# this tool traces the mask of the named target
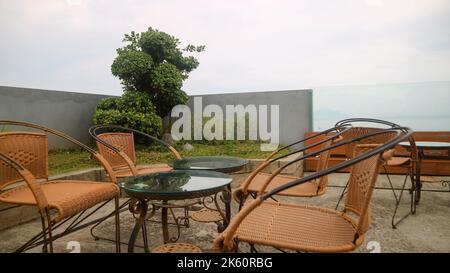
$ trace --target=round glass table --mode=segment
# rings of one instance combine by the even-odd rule
[[[181,159],[172,161],[169,164],[173,169],[178,170],[208,170],[226,173],[232,173],[241,170],[249,162],[245,159],[236,157],[222,156],[199,156],[197,157],[185,157]]]
[[[132,213],[140,215],[136,218],[136,222],[128,243],[128,252],[133,252],[137,236],[141,227],[143,232],[144,242],[144,250],[148,252],[145,224],[146,219],[152,217],[158,207],[161,208],[161,218],[164,243],[171,241],[168,230],[168,209],[175,207],[167,203],[171,200],[182,200],[209,196],[213,195],[215,207],[225,219],[223,228],[226,228],[230,220],[231,214],[231,187],[232,177],[226,174],[212,171],[186,170],[173,170],[168,172],[155,173],[133,177],[124,178],[118,185],[129,195],[137,201],[130,204],[129,208]],[[218,203],[220,199],[225,205],[225,212],[223,212]],[[162,201],[162,203],[151,203],[148,201]],[[149,212],[149,205],[153,206]]]

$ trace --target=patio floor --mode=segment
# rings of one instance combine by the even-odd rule
[[[391,191],[385,190],[375,190],[372,202],[372,223],[363,245],[356,252],[371,252],[367,247],[367,243],[373,241],[378,242],[382,252],[450,252],[450,193],[423,192],[421,202],[417,208],[417,214],[409,217],[400,224],[397,229],[392,229],[390,224],[394,206],[394,198]],[[80,241],[81,252],[115,252],[115,247],[113,243],[101,240],[95,241],[90,235],[88,228],[54,241],[55,252],[71,252],[66,248],[69,241]],[[0,232],[0,252],[8,252],[12,251],[40,231],[40,220],[36,220]],[[191,228],[182,228],[179,242],[186,242],[199,246],[206,252],[210,250],[217,233],[215,224],[207,224],[191,221]],[[288,199],[293,202],[301,202],[334,208],[342,189],[330,187],[328,192],[323,197]],[[156,247],[162,243],[162,231],[159,223],[148,223],[148,232],[150,248]],[[134,224],[134,219],[129,212],[123,212],[121,216],[121,231],[122,241],[127,241]],[[112,218],[97,229],[97,234],[103,236],[114,238],[114,226]],[[330,185],[344,185],[349,174],[331,174],[330,179]],[[409,209],[409,195],[406,191],[398,215],[406,213]],[[380,175],[377,186],[388,186],[386,175]],[[246,175],[236,175],[234,178],[233,187],[237,187]],[[404,176],[393,176],[394,184],[399,187]],[[260,252],[277,252],[275,249],[264,247],[256,247]],[[424,188],[443,189],[442,185],[425,185]],[[111,204],[97,213],[106,213],[113,209]],[[170,230],[171,235],[176,234],[176,229],[172,226]],[[40,252],[42,248],[35,248],[28,252]],[[237,209],[236,205],[233,201],[233,216]],[[242,245],[241,250],[247,252],[247,246]],[[136,248],[135,252],[142,252],[143,248]],[[142,244],[140,235],[136,244]],[[126,252],[126,245],[122,245],[122,251]],[[159,218],[158,211],[154,219]]]

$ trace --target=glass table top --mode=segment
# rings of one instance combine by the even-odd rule
[[[450,142],[440,142],[422,141],[416,141],[415,143],[418,148],[434,148],[441,149],[450,148]],[[410,145],[410,143],[408,142],[401,142],[398,144],[402,146],[409,147]]]
[[[167,197],[167,199],[177,199],[186,198],[191,195],[195,195],[204,192],[209,192],[223,188],[232,182],[232,177],[226,174],[212,171],[184,170],[173,170],[168,172],[162,172],[124,178],[119,182],[119,186],[132,196],[141,196],[145,197],[160,196]]]
[[[223,172],[232,172],[237,171],[244,167],[248,162],[246,159],[236,157],[220,156],[201,156],[197,157],[187,157],[177,160],[175,160],[169,163],[174,169],[179,170],[211,170]]]

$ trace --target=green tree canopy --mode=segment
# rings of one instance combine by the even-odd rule
[[[125,34],[123,41],[127,44],[123,47],[116,50],[118,55],[115,59],[111,67],[112,74],[120,79],[125,91],[134,91],[147,93],[158,114],[161,117],[168,115],[173,107],[178,104],[185,104],[188,98],[187,94],[181,89],[184,80],[187,79],[189,73],[199,66],[199,62],[194,56],[185,56],[183,52],[202,52],[205,46],[199,46],[189,45],[184,48],[180,48],[180,41],[176,38],[164,32],[159,31],[150,27],[147,31],[140,33],[131,32],[130,34]]]

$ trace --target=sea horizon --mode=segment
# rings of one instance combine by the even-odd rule
[[[333,126],[337,121],[348,118],[365,117],[387,120],[403,126],[407,126],[416,131],[450,131],[450,107],[448,107],[450,100],[450,81],[438,81],[434,82],[400,83],[391,84],[335,86],[319,87],[313,88],[313,127],[316,132]]]

